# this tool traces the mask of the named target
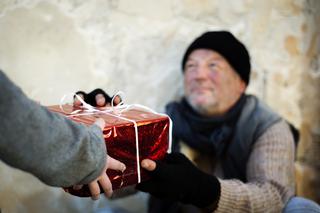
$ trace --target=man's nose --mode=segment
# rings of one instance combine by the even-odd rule
[[[195,71],[195,78],[200,79],[202,79],[207,78],[209,71],[207,67],[202,65],[203,66],[198,66]]]

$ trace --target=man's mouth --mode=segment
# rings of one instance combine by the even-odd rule
[[[198,88],[193,88],[191,91],[191,92],[202,93],[210,91],[211,89],[203,87],[196,87]]]

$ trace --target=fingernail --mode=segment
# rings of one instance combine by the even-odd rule
[[[100,197],[100,195],[92,195],[91,199],[94,200],[98,200]]]

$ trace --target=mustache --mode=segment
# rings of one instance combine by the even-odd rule
[[[194,85],[196,86],[191,86],[190,89],[191,92],[199,90],[202,90],[215,91],[215,88],[211,86],[200,86]]]

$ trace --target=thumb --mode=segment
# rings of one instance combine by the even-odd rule
[[[154,171],[156,167],[156,162],[152,160],[148,159],[143,159],[145,160],[142,160],[141,164],[142,168],[143,168],[149,171]]]

